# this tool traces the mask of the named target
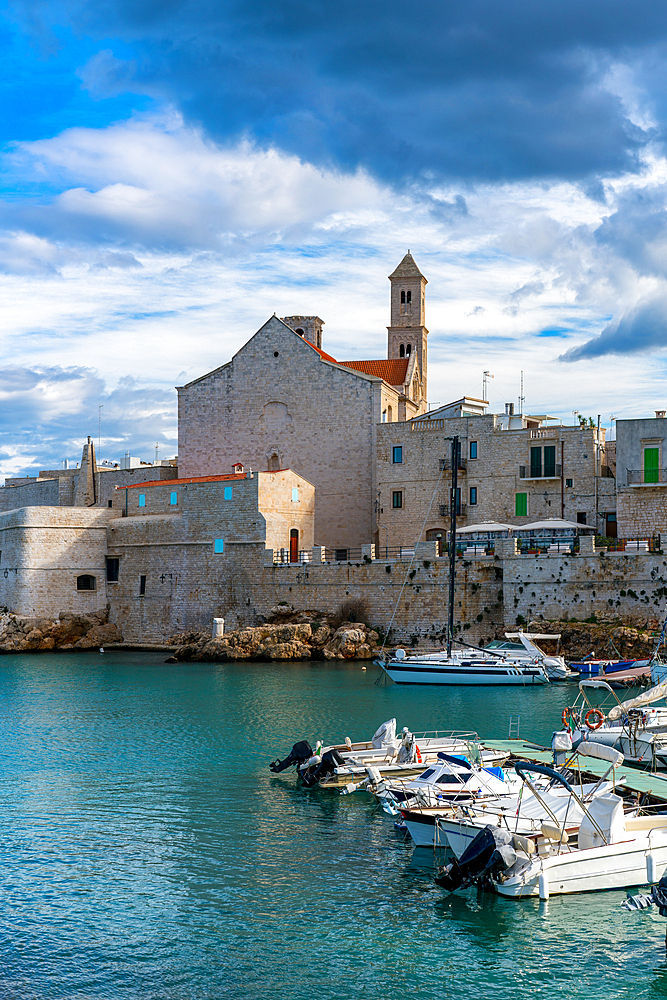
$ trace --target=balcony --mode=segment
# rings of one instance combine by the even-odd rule
[[[452,467],[451,456],[446,457],[448,458],[440,459],[439,464],[439,471],[450,471]],[[464,472],[467,470],[467,459],[459,456],[458,465],[458,470]]]
[[[528,466],[519,466],[519,479],[525,480],[561,479],[562,474],[562,466],[559,464],[549,467],[532,468]]]
[[[443,518],[450,517],[450,508],[449,504],[441,504],[439,507],[439,516]],[[466,516],[467,506],[465,502],[457,504],[457,516]]]
[[[667,469],[657,469],[631,470],[627,470],[627,486],[660,485],[667,485]]]

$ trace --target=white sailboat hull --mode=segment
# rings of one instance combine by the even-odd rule
[[[438,661],[413,657],[400,660],[393,660],[386,664],[382,664],[384,670],[396,684],[457,685],[495,685],[530,686],[549,683],[549,679],[540,665],[522,666],[460,660]]]

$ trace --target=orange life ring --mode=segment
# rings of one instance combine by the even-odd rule
[[[604,714],[598,709],[590,709],[587,713],[584,720],[588,728],[593,731],[600,728],[604,721]],[[594,715],[597,720],[596,722],[590,721]]]
[[[568,721],[570,712],[570,707],[565,707],[562,712],[562,724],[565,729],[569,730],[570,726]]]

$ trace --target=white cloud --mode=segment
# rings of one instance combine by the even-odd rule
[[[224,363],[271,314],[317,313],[326,320],[325,347],[338,358],[381,357],[386,350],[389,274],[409,246],[429,281],[427,322],[431,331],[429,389],[433,403],[481,390],[482,371],[489,367],[497,377],[490,385],[494,407],[518,397],[520,371],[524,370],[528,410],[570,416],[571,410],[634,415],[664,406],[661,359],[647,372],[645,361],[634,355],[564,365],[553,359],[597,335],[609,322],[648,298],[659,300],[667,281],[661,229],[638,262],[631,238],[639,204],[651,198],[657,212],[667,205],[667,163],[652,154],[643,175],[602,182],[603,199],[568,183],[522,183],[395,192],[359,171],[350,175],[318,169],[291,156],[242,143],[232,148],[217,147],[174,116],[132,121],[105,129],[72,129],[52,139],[17,145],[4,165],[36,183],[35,198],[5,204],[0,220],[0,298],[3,308],[0,348],[17,367],[90,368],[102,382],[97,392],[101,403],[133,378],[132,406],[161,392],[160,404],[140,412],[142,446],[153,437],[150,420],[172,441],[175,423],[175,385]],[[69,406],[84,435],[94,429],[98,405],[91,396],[83,412],[65,390],[55,388],[54,405]],[[112,436],[118,452],[136,449],[132,422],[120,423]],[[32,393],[36,421],[42,411]]]

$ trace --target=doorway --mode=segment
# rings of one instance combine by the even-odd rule
[[[290,529],[290,562],[299,562],[299,533],[297,529]]]

